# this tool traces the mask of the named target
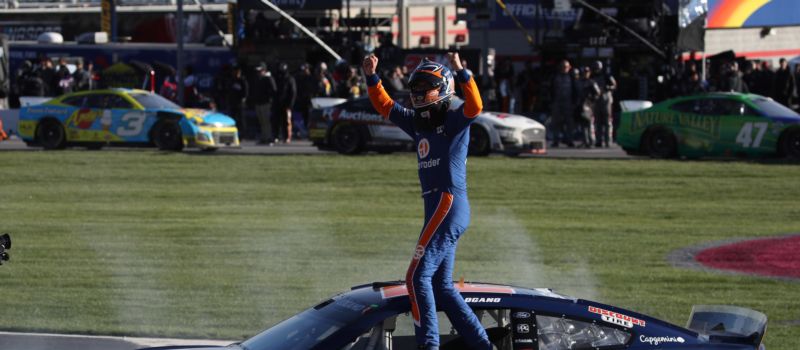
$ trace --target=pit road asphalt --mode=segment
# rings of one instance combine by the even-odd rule
[[[287,144],[279,143],[271,146],[257,145],[254,141],[244,140],[241,148],[233,149],[221,149],[212,153],[203,152],[198,150],[188,149],[184,152],[195,154],[220,155],[303,155],[336,154],[336,152],[319,150],[307,140],[300,140]],[[614,144],[609,148],[593,148],[589,149],[561,147],[557,148],[548,148],[546,155],[533,155],[523,154],[518,158],[565,158],[588,159],[632,159],[637,157],[628,156],[623,150]],[[29,147],[17,137],[13,137],[0,143],[0,152],[7,151],[42,151],[41,147]],[[154,150],[151,148],[104,147],[100,152],[108,150],[128,150],[133,151]],[[80,150],[86,148],[78,147],[70,147],[71,150]],[[498,153],[492,156],[503,156]]]
[[[227,345],[233,341],[170,339],[157,339],[118,337],[23,333],[0,332],[0,349],[5,350],[132,350],[147,347],[175,345]],[[271,146],[259,145],[252,141],[245,140],[240,149],[222,149],[214,153],[210,153],[194,150],[186,150],[187,153],[215,156],[230,155],[308,155],[337,154],[330,151],[320,151],[308,141],[302,140],[296,141],[289,144],[276,144]],[[520,155],[519,159],[534,158],[604,159],[633,159],[638,157],[629,156],[616,145],[609,148],[598,148],[586,149],[562,147],[558,148],[549,148],[546,155]],[[8,151],[31,152],[42,152],[40,147],[29,147],[17,137],[12,138],[0,143],[0,153]],[[91,152],[103,152],[107,150],[142,151],[151,151],[151,148],[132,148],[106,147],[99,151],[87,151]],[[77,150],[84,149],[80,147],[73,147],[69,149]]]

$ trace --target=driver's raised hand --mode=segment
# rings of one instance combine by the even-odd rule
[[[362,64],[364,73],[366,76],[370,76],[376,73],[376,68],[378,64],[378,57],[373,54],[369,54],[371,55],[366,56]]]

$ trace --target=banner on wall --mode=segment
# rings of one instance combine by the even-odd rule
[[[722,28],[732,28],[786,26],[800,25],[800,12],[797,0],[708,0],[708,19],[707,28],[711,29]]]

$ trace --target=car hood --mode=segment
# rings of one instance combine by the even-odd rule
[[[234,345],[222,347],[223,346],[209,345],[192,345],[190,346],[170,346],[156,347],[142,348],[137,350],[240,350],[241,348]]]
[[[491,112],[483,111],[478,117],[492,122],[495,124],[499,124],[505,126],[517,128],[522,128],[526,129],[531,128],[539,128],[544,129],[544,126],[540,123],[530,118],[524,116],[498,112]]]
[[[235,122],[232,118],[224,114],[217,112],[208,110],[200,109],[191,109],[186,108],[184,109],[178,110],[189,120],[198,124],[204,123],[209,124],[219,124],[222,126],[234,126]]]

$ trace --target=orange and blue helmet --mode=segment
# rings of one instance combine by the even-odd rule
[[[439,63],[424,58],[420,64],[411,74],[409,80],[409,85],[411,92],[411,101],[414,108],[422,108],[432,105],[450,98],[455,93],[454,84],[454,79],[451,70]]]

